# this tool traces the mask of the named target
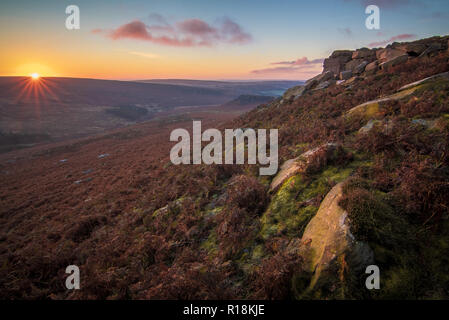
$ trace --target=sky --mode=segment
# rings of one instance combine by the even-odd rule
[[[88,1],[80,0],[29,1],[0,1],[0,76],[29,75],[36,72],[43,76],[51,76],[130,80],[163,78],[233,80],[282,79],[305,80],[321,72],[323,59],[338,49],[356,49],[362,47],[382,47],[394,41],[410,41],[431,36],[449,34],[449,0],[318,0],[312,1],[290,0],[115,0]],[[380,30],[368,30],[365,25],[366,18],[365,7],[371,4],[377,5],[380,10]],[[80,30],[68,30],[65,24],[67,16],[66,7],[70,5],[78,5],[80,12]]]

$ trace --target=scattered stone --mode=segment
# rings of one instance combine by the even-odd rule
[[[318,84],[316,88],[313,90],[319,90],[327,88],[332,85],[336,83],[336,80],[329,80],[322,82]]]
[[[305,90],[305,86],[303,85],[299,85],[301,86],[296,86],[289,89],[285,92],[283,96],[283,100],[288,100],[296,98],[298,96],[302,95]]]
[[[361,59],[356,59],[349,61],[345,66],[344,71],[350,71],[354,72],[356,67],[362,63],[364,61]]]
[[[340,72],[340,80],[347,80],[352,77],[352,71],[348,70],[349,71],[344,71]]]
[[[374,126],[382,122],[378,120],[376,120],[370,119],[367,124],[359,129],[358,133],[361,134],[366,134],[372,130]]]
[[[312,82],[315,81],[319,83],[320,82],[329,80],[334,79],[334,75],[332,72],[328,71],[327,71],[320,74],[306,81],[306,85],[307,85]]]
[[[334,73],[327,71],[312,78],[306,81],[304,85],[292,87],[285,92],[283,96],[283,102],[291,100],[294,100],[315,87],[318,89],[323,89],[335,83],[334,78]]]
[[[427,128],[435,128],[436,126],[437,120],[435,119],[430,120],[424,119],[414,119],[410,122],[413,124],[419,125],[423,126]]]
[[[376,55],[377,59],[378,60],[382,63],[393,59],[399,56],[405,55],[403,54],[405,53],[401,50],[399,50],[391,48],[383,48],[385,49],[380,49],[376,51]]]
[[[345,85],[349,85],[352,84],[357,81],[362,80],[362,78],[358,76],[354,76],[350,78],[351,79],[346,80]]]
[[[366,67],[368,64],[368,62],[366,61],[364,61],[362,62],[356,66],[354,70],[352,71],[356,74],[360,74],[364,72]]]
[[[63,159],[58,162],[63,163],[64,163],[68,161],[68,159]]]
[[[275,192],[286,180],[295,175],[309,171],[314,164],[313,161],[315,156],[320,153],[328,160],[329,160],[335,155],[334,151],[336,150],[338,145],[334,143],[327,143],[323,145],[310,150],[302,154],[298,157],[293,159],[287,160],[281,167],[279,172],[273,180],[270,186],[270,191]]]
[[[375,61],[373,62],[368,64],[365,68],[365,72],[368,74],[372,74],[376,72],[379,68],[379,61]]]
[[[397,56],[387,61],[380,64],[380,68],[383,70],[387,69],[387,68],[395,66],[402,63],[407,62],[409,57],[407,54],[402,54],[404,55]]]
[[[109,156],[109,154],[107,153],[103,154],[100,154],[98,157],[99,159],[104,158]]]

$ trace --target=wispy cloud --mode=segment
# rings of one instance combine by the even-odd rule
[[[322,64],[324,61],[325,60],[321,58],[319,59],[310,60],[306,57],[303,57],[296,60],[291,61],[287,61],[275,62],[271,63],[271,65],[281,65],[300,66],[309,65]]]
[[[299,78],[306,78],[313,75],[320,73],[322,70],[323,58],[310,60],[306,57],[303,57],[296,60],[275,62],[270,63],[270,65],[274,65],[275,67],[264,68],[251,71],[252,74],[263,75],[288,75],[297,74]]]
[[[195,18],[183,20],[173,23],[169,23],[163,16],[156,14],[150,15],[151,24],[145,24],[143,21],[135,20],[111,30],[95,29],[91,33],[102,34],[114,40],[130,39],[153,42],[160,45],[186,47],[203,46],[213,46],[219,43],[238,44],[245,44],[252,41],[252,37],[249,33],[245,32],[241,26],[229,18],[225,17],[219,20],[216,24],[212,25],[200,19]]]
[[[417,37],[417,35],[413,34],[401,34],[392,37],[386,40],[375,42],[370,43],[368,46],[371,47],[378,47],[383,46],[389,43],[396,41],[405,40],[409,40]]]
[[[134,55],[139,56],[150,59],[154,59],[159,57],[159,56],[155,54],[142,52],[132,51],[128,51],[128,53]]]

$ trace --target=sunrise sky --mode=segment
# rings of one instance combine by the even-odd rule
[[[361,47],[383,46],[395,40],[408,41],[430,36],[449,34],[449,0],[330,0],[326,1],[274,0],[170,0],[84,1],[80,0],[36,1],[14,0],[0,3],[0,76],[39,74],[43,76],[81,77],[122,80],[164,78],[215,79],[308,79],[321,71],[323,59],[336,49],[353,49]],[[377,4],[381,11],[381,30],[367,30],[365,26],[365,7],[369,4]],[[65,8],[72,3],[80,7],[81,30],[66,30],[65,25],[66,15]]]

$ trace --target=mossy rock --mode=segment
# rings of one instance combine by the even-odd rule
[[[359,271],[371,262],[373,258],[372,252],[366,243],[357,241],[351,232],[350,227],[351,222],[348,217],[348,213],[339,205],[339,201],[343,198],[343,181],[334,187],[326,196],[321,204],[317,213],[307,226],[302,237],[302,245],[300,249],[300,253],[304,260],[304,267],[306,271],[313,273],[308,290],[313,290],[316,284],[321,281],[322,275],[326,274],[327,278],[334,273],[329,271],[333,268],[338,261],[343,259],[348,268]],[[339,273],[333,275],[337,280]]]
[[[324,197],[332,187],[332,183],[338,183],[346,179],[353,171],[356,166],[361,166],[363,163],[359,161],[355,161],[348,166],[344,168],[329,166],[322,171],[309,177],[305,177],[300,174],[291,177],[285,181],[277,192],[273,197],[269,206],[261,218],[261,234],[262,238],[267,239],[273,236],[282,234],[286,235],[290,238],[295,237],[301,237],[306,225],[318,210],[319,204],[316,200]]]

